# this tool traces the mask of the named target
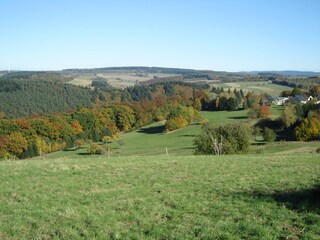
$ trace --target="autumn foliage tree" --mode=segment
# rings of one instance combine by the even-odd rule
[[[320,120],[317,118],[305,118],[298,127],[295,128],[295,135],[297,139],[297,140],[304,141],[315,140],[320,139]]]
[[[179,115],[180,116],[177,116],[166,121],[165,128],[166,131],[170,131],[185,127],[186,125],[187,127],[188,123],[187,121],[183,116]]]
[[[23,151],[27,149],[28,145],[28,144],[27,140],[23,137],[21,133],[17,132],[12,132],[8,137],[8,141],[6,145],[6,150],[15,157],[18,156],[23,153]]]
[[[263,118],[267,117],[271,115],[271,111],[269,106],[265,105],[262,105],[260,106],[256,104],[251,106],[248,112],[248,117],[252,119]]]

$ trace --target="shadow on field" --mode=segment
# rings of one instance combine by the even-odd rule
[[[86,152],[79,152],[78,155],[92,155],[90,153]]]
[[[196,148],[194,147],[183,147],[180,149],[182,149],[191,150],[189,149],[193,150]]]
[[[199,135],[194,134],[185,134],[183,135],[179,135],[179,137],[195,137]]]
[[[228,117],[229,119],[233,119],[238,120],[245,119],[249,118],[246,116],[237,116],[233,117]]]
[[[312,211],[320,213],[320,185],[315,185],[314,187],[307,189],[303,189],[296,191],[280,192],[276,192],[272,194],[261,193],[259,192],[245,193],[246,197],[250,195],[257,198],[264,200],[269,200],[271,199],[281,205],[285,205],[288,208],[299,212],[304,211]]]
[[[159,134],[164,132],[165,128],[165,126],[154,126],[156,127],[142,128],[138,130],[139,133],[154,134]]]
[[[257,146],[261,146],[266,145],[266,143],[262,141],[257,141],[253,143],[250,145]]]

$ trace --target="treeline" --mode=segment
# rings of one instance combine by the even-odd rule
[[[207,111],[234,111],[240,109],[251,109],[260,106],[262,101],[267,95],[265,94],[257,94],[253,92],[249,92],[245,94],[243,90],[234,89],[232,92],[229,88],[226,92],[223,87],[219,88],[213,87],[211,91],[211,95],[201,98],[201,109]]]
[[[42,71],[20,71],[18,72],[14,72],[6,74],[5,74],[2,76],[1,77],[2,80],[15,80],[19,79],[41,81],[47,81],[52,82],[50,81],[63,82],[68,82],[74,79],[71,77],[63,76],[60,72]]]
[[[212,111],[221,111],[226,110],[233,111],[243,106],[243,104],[245,101],[245,95],[242,89],[239,90],[235,89],[232,92],[229,88],[227,92],[226,90],[225,92],[223,88],[219,88],[213,87],[211,91],[212,93],[212,98],[202,99],[202,108],[203,110]]]
[[[100,101],[111,102],[136,102],[152,100],[156,99],[162,96],[169,97],[175,96],[181,98],[186,101],[192,99],[197,92],[200,92],[209,88],[209,85],[205,84],[190,83],[178,81],[162,82],[157,82],[152,84],[146,85],[137,85],[125,88],[126,89],[117,89],[110,86],[107,82],[97,81],[93,81],[92,85],[94,88],[94,92]]]

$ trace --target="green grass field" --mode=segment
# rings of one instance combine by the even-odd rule
[[[319,186],[320,158],[315,154],[297,154],[295,155],[257,155],[166,157],[130,157],[108,158],[100,156],[69,158],[60,158],[49,160],[0,161],[0,239],[217,239],[320,239],[320,195]]]
[[[265,93],[269,94],[273,96],[279,96],[282,91],[288,90],[292,90],[292,88],[275,84],[274,84],[267,82],[263,82],[260,81],[256,82],[238,82],[222,83],[210,84],[213,86],[218,87],[222,87],[226,90],[230,88],[231,90],[235,89],[235,88],[239,90],[241,88],[245,92],[252,91],[258,93],[258,94]]]

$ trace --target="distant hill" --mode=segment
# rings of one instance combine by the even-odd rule
[[[64,73],[100,73],[116,71],[138,71],[148,73],[157,73],[176,74],[183,74],[181,75],[190,74],[195,74],[201,72],[200,70],[187,69],[173,68],[152,67],[138,66],[129,66],[127,67],[110,67],[102,68],[82,69],[65,69],[61,71]]]
[[[290,70],[287,70],[283,71],[254,71],[248,72],[246,73],[259,74],[275,74],[279,75],[294,76],[304,76],[308,77],[313,76],[320,76],[320,72],[306,71],[298,71]]]

